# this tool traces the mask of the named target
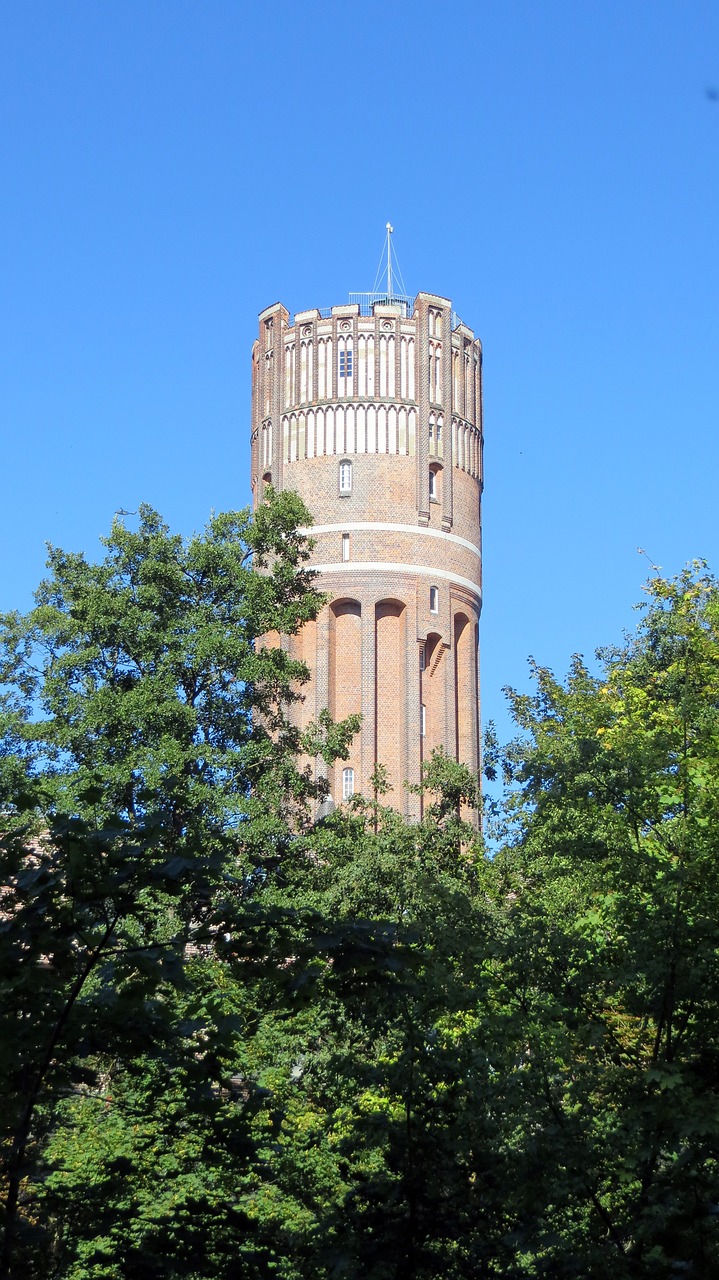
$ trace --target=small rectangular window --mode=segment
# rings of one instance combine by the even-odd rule
[[[341,349],[339,353],[339,374],[340,378],[348,377],[352,377],[352,351]]]
[[[354,795],[354,770],[351,768],[345,768],[342,775],[343,793],[343,800],[348,800]]]
[[[425,646],[421,645],[419,651],[419,670],[424,672],[426,664],[426,653]]]
[[[438,589],[435,585],[430,588],[430,612],[436,615],[439,611],[439,596]]]
[[[342,533],[342,561],[346,562],[350,560],[350,533]]]
[[[340,494],[350,494],[352,487],[352,464],[348,461],[341,461],[339,468],[339,490]]]

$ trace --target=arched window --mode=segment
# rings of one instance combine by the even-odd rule
[[[342,460],[339,465],[339,493],[342,495],[347,495],[351,493],[352,487],[352,463],[348,460]]]
[[[354,768],[343,768],[342,779],[343,800],[348,800],[354,795]]]

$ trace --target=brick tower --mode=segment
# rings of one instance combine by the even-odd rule
[[[402,783],[419,781],[421,762],[437,747],[479,772],[478,626],[481,606],[482,405],[480,341],[454,316],[448,299],[422,292],[414,300],[391,293],[386,294],[351,295],[349,305],[303,311],[293,318],[279,302],[261,312],[252,357],[252,492],[256,506],[266,485],[298,491],[312,514],[313,564],[331,601],[291,644],[312,672],[297,713],[304,724],[327,706],[335,720],[360,711],[363,723],[347,758],[329,771],[330,794],[337,805],[356,791],[371,796],[370,778],[377,763],[385,765],[392,790],[385,799],[411,818],[420,816],[420,802]]]

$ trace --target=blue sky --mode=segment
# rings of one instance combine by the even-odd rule
[[[485,356],[485,602],[482,630],[483,715],[506,727],[501,686],[526,686],[528,654],[564,673],[572,653],[621,639],[650,566],[637,547],[670,573],[697,556],[719,570],[719,100],[719,7],[714,0],[468,0],[258,5],[217,0],[16,0],[0,13],[0,327],[0,412],[4,481],[0,517],[0,608],[26,608],[43,569],[46,541],[94,555],[116,509],[150,501],[182,533],[201,528],[210,512],[248,503],[249,356],[259,310],[279,299],[292,311],[344,302],[348,291],[371,289],[388,218],[407,288],[442,293],[482,338]]]

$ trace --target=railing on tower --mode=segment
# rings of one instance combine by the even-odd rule
[[[361,316],[372,316],[374,304],[384,305],[399,306],[404,317],[411,318],[413,311],[414,301],[410,296],[394,293],[390,294],[386,292],[351,292],[348,296],[349,304],[359,304]]]
[[[406,295],[379,293],[361,293],[353,292],[348,295],[349,304],[359,306],[359,315],[365,317],[372,317],[374,304],[384,305],[395,305],[401,307],[401,313],[404,318],[412,318],[414,313],[414,299]],[[451,314],[451,326],[452,332],[463,323],[460,316],[453,310]],[[331,318],[333,311],[333,307],[317,308],[320,318],[327,319]]]

